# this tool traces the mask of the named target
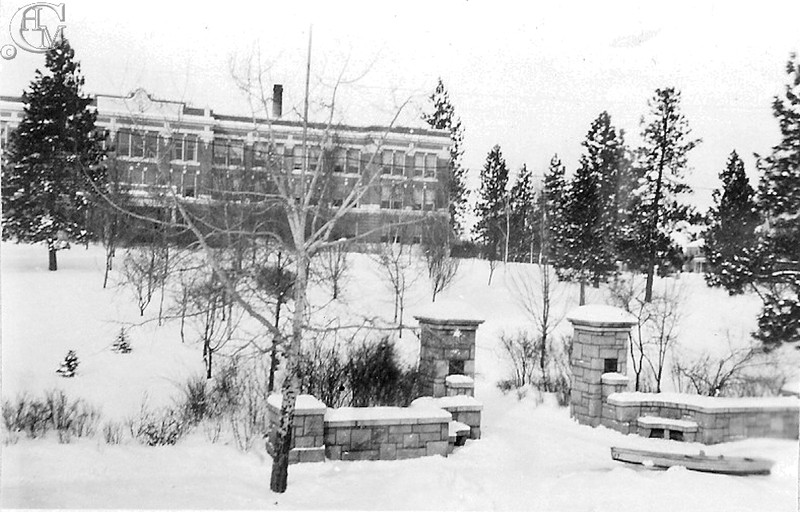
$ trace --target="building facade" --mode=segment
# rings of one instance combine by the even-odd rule
[[[253,198],[269,193],[269,172],[300,175],[304,164],[303,123],[282,117],[282,87],[274,86],[271,119],[219,114],[207,108],[195,108],[183,102],[155,99],[141,88],[126,96],[96,95],[92,103],[98,114],[97,125],[107,131],[110,179],[117,181],[143,204],[166,188],[189,202],[215,201],[226,191],[250,192]],[[402,224],[414,224],[413,219],[429,216],[446,222],[448,212],[447,184],[449,179],[449,135],[442,130],[379,126],[330,126],[310,122],[307,134],[307,172],[316,172],[320,165],[326,174],[325,200],[333,207],[338,206],[357,183],[369,183],[366,193],[337,225],[337,236],[360,237],[366,232],[368,242],[389,236],[381,227]],[[20,122],[24,113],[21,98],[2,96],[0,100],[0,141],[5,148],[10,133]],[[419,237],[419,227],[404,233],[410,243]]]

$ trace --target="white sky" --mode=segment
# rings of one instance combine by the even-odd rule
[[[730,150],[737,149],[755,180],[755,151],[764,154],[778,141],[778,130],[769,105],[786,81],[784,68],[790,52],[800,50],[800,2],[565,2],[530,5],[526,2],[297,2],[165,2],[145,1],[119,3],[66,0],[66,32],[82,65],[88,93],[125,94],[141,86],[157,98],[180,99],[224,113],[249,114],[248,104],[231,79],[230,64],[259,50],[270,71],[270,82],[285,84],[285,113],[300,107],[309,24],[313,24],[312,89],[318,101],[327,100],[331,85],[344,68],[346,78],[361,78],[341,88],[337,120],[354,124],[390,122],[394,107],[410,96],[412,101],[401,122],[413,125],[441,75],[466,129],[465,162],[476,177],[491,146],[499,143],[513,172],[525,163],[541,174],[553,153],[561,155],[570,171],[576,167],[588,125],[603,110],[608,110],[615,125],[627,131],[629,142],[637,142],[640,120],[656,87],[675,86],[683,92],[683,107],[695,135],[704,141],[689,157],[698,204],[707,205]],[[0,62],[0,94],[19,95],[44,57],[20,51],[14,60]],[[0,45],[12,42],[5,28],[14,12],[31,0],[0,1]]]

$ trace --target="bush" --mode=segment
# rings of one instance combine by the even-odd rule
[[[559,404],[563,406],[569,403],[570,392],[571,388],[569,366],[569,352],[571,344],[568,338],[556,341],[552,336],[548,339],[547,350],[543,352],[541,339],[524,330],[512,335],[501,333],[501,342],[502,352],[510,367],[510,377],[502,380],[497,383],[498,388],[504,392],[521,389],[529,385],[540,391],[555,393]]]
[[[12,435],[24,433],[30,438],[44,437],[51,428],[56,431],[60,442],[67,443],[74,437],[87,437],[94,434],[99,418],[99,412],[93,407],[79,399],[72,401],[60,390],[47,391],[43,399],[30,398],[26,395],[19,395],[14,402],[4,400],[2,410],[3,422],[6,429]]]
[[[207,379],[202,375],[196,375],[189,378],[185,383],[182,389],[183,397],[183,401],[180,406],[182,410],[184,418],[189,425],[196,425],[204,419],[210,414],[210,401],[211,403],[210,391],[207,387]]]
[[[420,397],[421,379],[418,369],[405,367],[396,352],[394,344],[387,336],[376,342],[362,341],[344,355],[335,344],[325,348],[323,342],[315,341],[310,348],[303,351],[300,358],[299,373],[301,384],[301,392],[312,394],[331,407],[353,406],[357,407],[374,406],[406,406],[415,398]]]
[[[111,444],[115,445],[120,444],[122,439],[123,433],[123,425],[118,422],[108,422],[103,425],[102,430],[104,439],[107,444]]]
[[[181,411],[169,408],[165,408],[155,412],[147,410],[143,407],[138,418],[131,420],[129,426],[132,437],[149,446],[168,445],[174,445],[187,432],[187,426]]]

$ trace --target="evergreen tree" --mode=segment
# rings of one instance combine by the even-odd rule
[[[126,330],[122,327],[111,347],[112,351],[124,354],[130,353],[132,351]]]
[[[725,168],[720,174],[722,189],[713,191],[714,205],[708,215],[708,229],[705,234],[705,243],[704,250],[709,268],[705,276],[707,283],[712,286],[722,286],[732,293],[742,293],[747,282],[742,277],[747,274],[745,268],[749,260],[748,256],[756,244],[756,228],[760,223],[754,190],[750,185],[746,176],[743,162],[735,151],[732,151]]]
[[[60,366],[55,372],[64,377],[70,378],[75,376],[79,361],[76,354],[74,350],[69,350],[67,354],[62,362]]]
[[[560,234],[563,252],[558,260],[554,262],[560,277],[581,282],[581,304],[585,303],[585,283],[590,282],[597,285],[616,270],[617,206],[617,194],[620,169],[624,164],[625,150],[621,134],[616,131],[607,112],[602,112],[593,122],[583,144],[584,149],[579,168],[569,186],[562,213],[563,225]]]
[[[637,162],[632,170],[638,187],[631,191],[625,238],[620,244],[623,258],[632,268],[642,270],[647,274],[645,297],[646,302],[651,301],[655,267],[658,266],[660,272],[665,272],[672,266],[681,266],[681,249],[672,240],[671,235],[678,221],[688,221],[692,213],[691,208],[683,202],[683,196],[692,191],[683,179],[687,168],[687,155],[701,140],[692,138],[688,122],[680,108],[680,92],[671,87],[657,90],[649,103],[650,111],[648,119],[643,119],[642,145],[637,152]]]
[[[461,160],[463,153],[463,129],[460,118],[456,117],[454,108],[441,78],[439,78],[435,92],[429,97],[433,107],[433,112],[423,114],[423,118],[432,128],[449,130],[451,142],[450,150],[448,183],[447,187],[450,221],[451,227],[454,233],[459,234],[463,232],[463,219],[466,207],[467,198],[466,177],[467,170],[463,167]]]
[[[538,224],[536,220],[535,195],[532,173],[524,163],[510,191],[511,216],[510,225],[511,248],[514,260],[519,261],[527,260],[533,262],[535,247],[538,237],[535,231]]]
[[[476,206],[477,222],[474,228],[475,240],[483,246],[486,257],[492,262],[498,260],[504,238],[505,211],[508,197],[506,190],[508,179],[508,170],[499,145],[496,145],[489,153],[480,175],[480,181],[479,198]]]
[[[69,242],[84,242],[89,235],[87,217],[92,189],[90,180],[101,186],[104,180],[102,136],[98,134],[95,124],[97,113],[89,108],[91,100],[80,92],[84,83],[78,62],[74,61],[74,52],[66,39],[60,38],[45,54],[47,74],[37,70],[29,91],[23,92],[24,117],[10,138],[8,158],[3,167],[3,239],[14,238],[23,242],[45,242],[48,248],[50,270],[57,270],[56,250],[68,247]]]
[[[778,120],[781,133],[781,142],[773,147],[771,155],[759,160],[759,167],[762,173],[759,188],[759,204],[761,212],[766,216],[766,222],[760,231],[760,240],[757,248],[752,252],[747,277],[752,277],[760,288],[764,305],[758,321],[759,329],[755,334],[767,347],[800,342],[800,62],[795,54],[791,54],[786,69],[789,79],[784,92],[784,97],[776,97],[773,102],[773,114]]]
[[[552,158],[544,178],[542,193],[539,198],[537,219],[539,223],[537,231],[540,235],[540,249],[539,264],[545,264],[549,261],[557,261],[561,259],[563,252],[565,234],[564,223],[564,205],[566,197],[567,187],[565,175],[565,167],[556,153]]]

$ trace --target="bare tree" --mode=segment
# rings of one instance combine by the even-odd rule
[[[318,271],[320,275],[322,283],[331,289],[332,300],[335,300],[339,298],[347,275],[350,269],[350,260],[348,252],[349,247],[345,242],[328,248],[321,252],[318,258]]]
[[[533,265],[521,265],[517,271],[512,274],[512,289],[517,302],[524,310],[533,324],[536,333],[537,355],[538,359],[537,363],[543,379],[543,391],[550,391],[551,385],[548,372],[549,350],[553,333],[566,314],[563,308],[553,310],[554,304],[564,304],[559,298],[563,291],[545,258],[543,264],[537,265],[535,271]]]
[[[437,295],[445,290],[454,282],[459,266],[459,260],[451,256],[452,235],[450,226],[433,218],[429,218],[424,227],[421,243],[421,249],[426,265],[432,293],[432,302],[435,302]]]
[[[127,249],[123,264],[122,274],[124,279],[123,284],[130,287],[134,293],[139,311],[142,317],[152,300],[153,296],[161,287],[162,282],[166,279],[166,254],[164,248],[159,244],[150,243]]]
[[[279,493],[286,491],[295,406],[300,387],[297,370],[302,341],[311,321],[307,291],[309,280],[309,266],[314,256],[327,249],[344,243],[335,236],[336,227],[380,181],[381,175],[376,160],[408,100],[399,105],[387,127],[370,135],[368,157],[361,162],[362,172],[350,179],[335,200],[327,200],[335,191],[332,185],[336,178],[324,163],[325,151],[338,145],[335,121],[338,88],[347,81],[342,73],[331,87],[330,99],[324,104],[329,114],[324,122],[311,124],[309,120],[309,89],[311,40],[309,36],[309,51],[300,127],[293,139],[298,152],[292,166],[284,165],[284,155],[278,151],[270,115],[273,99],[267,86],[267,73],[258,54],[244,63],[243,69],[234,69],[238,88],[245,94],[253,108],[251,135],[257,145],[256,153],[265,171],[242,177],[220,175],[198,195],[208,198],[203,201],[188,201],[178,195],[173,187],[167,187],[163,206],[175,212],[175,218],[161,222],[188,230],[194,238],[194,246],[202,255],[205,263],[226,290],[231,300],[256,321],[281,349],[285,363],[282,391],[281,418],[272,447],[273,459],[270,488]],[[291,258],[295,275],[290,323],[286,331],[261,308],[261,301],[253,296],[255,274],[246,268],[232,272],[215,247],[229,243],[228,234],[244,237],[250,245],[272,243]],[[370,237],[385,227],[381,227],[358,232],[357,239]],[[317,157],[312,151],[312,145],[323,149]],[[242,209],[246,215],[237,215],[236,208]],[[243,266],[253,259],[241,258]],[[399,222],[412,223],[417,219]]]
[[[394,306],[393,322],[398,324],[399,334],[402,338],[406,291],[417,281],[421,274],[418,261],[411,245],[402,243],[404,231],[401,227],[389,230],[391,234],[386,237],[382,243],[375,244],[373,258],[378,264],[379,272],[387,287],[392,291]]]
[[[724,356],[714,356],[706,352],[697,356],[676,358],[672,368],[673,378],[680,392],[692,392],[707,396],[751,396],[776,395],[786,382],[787,376],[780,368],[774,353],[766,352],[761,345],[754,345],[734,347],[729,333],[725,333],[729,348]]]
[[[636,317],[637,321],[635,332],[629,335],[629,348],[634,376],[634,390],[643,392],[645,385],[643,372],[647,338],[644,329],[650,318],[650,310],[644,299],[644,283],[634,275],[626,278],[618,274],[609,284],[609,298],[611,305],[621,308]]]
[[[656,392],[661,392],[661,387],[667,355],[673,346],[678,334],[678,327],[681,317],[681,308],[682,294],[681,289],[678,285],[665,282],[663,291],[654,293],[648,307],[649,311],[647,326],[649,333],[649,344],[651,349],[645,352],[645,360],[650,367],[655,380]]]

